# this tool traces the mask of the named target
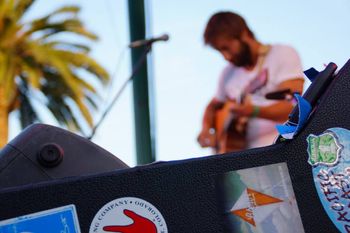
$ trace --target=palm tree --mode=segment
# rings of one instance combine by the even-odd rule
[[[23,17],[35,0],[0,0],[0,147],[4,146],[8,139],[8,118],[11,111],[18,110],[22,128],[39,119],[33,100],[33,93],[38,93],[40,100],[58,121],[60,125],[74,131],[82,131],[84,125],[93,126],[92,111],[97,110],[98,96],[96,89],[91,83],[92,78],[100,84],[106,84],[110,78],[107,72],[93,59],[88,55],[89,47],[80,43],[74,43],[61,40],[57,37],[58,34],[69,33],[90,40],[96,40],[97,36],[86,30],[77,15],[80,9],[75,6],[69,6],[63,7],[41,18],[25,22]]]

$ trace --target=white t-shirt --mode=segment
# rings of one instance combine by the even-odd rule
[[[267,100],[265,97],[266,94],[277,90],[278,86],[284,81],[303,77],[303,72],[300,59],[296,51],[291,47],[284,45],[280,45],[276,44],[271,46],[270,50],[266,56],[261,68],[257,66],[252,70],[247,70],[241,67],[236,67],[229,63],[224,69],[220,77],[217,91],[215,97],[219,101],[224,102],[229,99],[237,100],[243,91],[252,80],[256,79],[258,72],[267,71],[267,83],[254,93],[250,94],[253,105],[262,106],[268,106],[276,102],[273,100]],[[249,118],[247,135],[249,148],[265,146],[273,143],[275,138],[278,134],[275,128],[276,122],[270,120],[259,118]]]

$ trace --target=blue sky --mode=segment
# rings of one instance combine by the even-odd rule
[[[169,42],[160,42],[154,45],[152,53],[152,81],[156,126],[156,152],[157,160],[174,160],[199,157],[212,154],[211,150],[200,148],[196,141],[201,125],[202,114],[206,105],[214,93],[218,76],[226,61],[216,52],[203,44],[202,36],[205,25],[211,15],[218,11],[229,10],[237,12],[245,18],[258,39],[264,43],[277,43],[288,44],[296,48],[300,55],[305,70],[311,67],[322,69],[324,64],[333,61],[340,67],[350,58],[350,26],[350,1],[346,0],[325,1],[325,0],[294,1],[280,0],[255,1],[249,0],[202,0],[198,1],[178,0],[146,0],[148,12],[148,36],[157,36],[168,32],[170,37]],[[103,91],[105,100],[104,108],[130,74],[130,51],[126,48],[129,41],[127,0],[63,0],[57,1],[37,0],[28,17],[35,17],[43,15],[63,5],[75,5],[82,6],[80,16],[85,23],[86,27],[98,35],[101,39],[92,45],[92,56],[104,66],[114,78],[110,87]],[[129,85],[97,131],[92,141],[109,151],[131,166],[135,165],[134,133],[131,84]],[[20,131],[14,113],[11,119],[10,138],[16,136]],[[47,117],[44,123],[58,125],[52,118]],[[98,112],[95,117],[96,122],[100,116]]]

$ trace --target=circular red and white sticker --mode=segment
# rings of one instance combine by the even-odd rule
[[[161,213],[153,205],[146,201],[139,198],[131,197],[124,197],[112,201],[103,206],[95,216],[90,226],[89,233],[104,233],[108,232],[127,233],[138,233],[142,232],[153,233],[168,233],[167,226],[165,221]]]

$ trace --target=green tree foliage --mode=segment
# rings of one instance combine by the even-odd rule
[[[31,93],[42,93],[45,99],[43,103],[62,126],[74,131],[81,131],[83,124],[93,127],[92,111],[97,109],[98,94],[95,87],[91,83],[91,76],[99,82],[106,85],[109,80],[109,75],[97,62],[88,55],[89,47],[83,44],[60,40],[58,35],[65,34],[77,35],[85,39],[97,40],[97,36],[87,30],[77,16],[80,9],[75,6],[65,6],[43,17],[25,23],[23,17],[35,0],[0,0],[0,148],[7,143],[8,133],[8,118],[11,111],[18,110],[22,127],[32,123],[38,121],[38,114],[33,106]],[[90,76],[90,81],[85,76]]]

